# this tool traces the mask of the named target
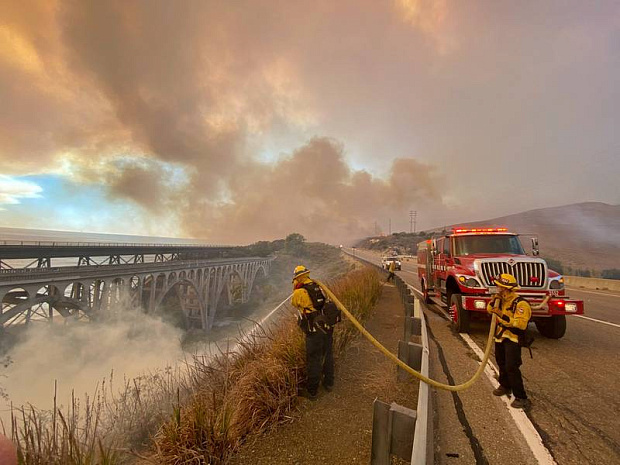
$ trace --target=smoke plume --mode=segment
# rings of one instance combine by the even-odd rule
[[[53,408],[55,381],[58,385],[58,404],[67,406],[73,391],[77,397],[93,394],[97,386],[112,375],[118,387],[122,387],[124,379],[130,379],[145,374],[150,370],[163,369],[167,364],[174,367],[183,357],[180,340],[182,335],[181,331],[167,324],[138,312],[127,310],[119,321],[102,323],[88,323],[60,326],[43,324],[30,327],[10,353],[11,364],[2,372],[3,376],[0,382],[11,403],[15,406],[30,404],[42,409]],[[9,413],[7,406],[3,410],[2,420],[7,424]]]
[[[489,4],[466,5],[446,0],[353,1],[225,2],[201,0],[40,1],[3,3],[0,25],[0,173],[7,175],[55,173],[73,182],[103,187],[111,199],[133,203],[144,216],[178,224],[178,233],[235,243],[276,237],[295,229],[311,239],[340,240],[373,232],[375,220],[385,228],[388,218],[405,230],[409,209],[417,209],[426,227],[471,218],[472,213],[487,216],[506,211],[493,200],[511,193],[510,185],[536,185],[538,189],[524,189],[512,208],[521,209],[551,202],[566,203],[593,185],[607,201],[620,201],[611,183],[600,182],[599,173],[614,173],[619,159],[612,152],[617,106],[605,91],[617,82],[617,54],[610,53],[618,35],[617,5],[587,6],[580,1],[560,15],[541,13],[535,5]],[[597,153],[586,166],[564,163]],[[559,179],[574,178],[572,183],[559,183],[548,178]]]

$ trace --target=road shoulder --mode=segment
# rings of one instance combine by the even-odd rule
[[[412,409],[416,409],[418,386],[417,380],[409,380],[400,383],[396,381],[396,366],[360,335],[336,361],[336,386],[330,394],[322,390],[318,401],[312,402],[302,399],[298,411],[290,424],[280,425],[261,436],[252,438],[241,447],[229,463],[238,465],[250,463],[259,465],[310,464],[339,464],[370,463],[373,400],[377,398],[385,402],[395,402]],[[404,311],[396,288],[391,285],[386,285],[370,319],[366,325],[367,329],[392,352],[396,354],[398,341],[403,337]]]

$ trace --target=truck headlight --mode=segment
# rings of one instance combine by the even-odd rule
[[[461,284],[467,287],[472,288],[481,287],[477,279],[475,278],[464,276],[459,276],[458,279]]]
[[[549,287],[551,289],[563,289],[564,287],[564,279],[562,278],[559,279],[551,281]]]
[[[468,278],[465,284],[468,287],[480,287],[480,285],[476,278]]]

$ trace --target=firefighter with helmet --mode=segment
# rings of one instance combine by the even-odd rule
[[[291,301],[292,305],[296,307],[299,312],[298,323],[306,336],[307,388],[307,397],[311,400],[316,400],[318,396],[318,388],[322,378],[322,384],[326,391],[330,392],[333,388],[334,380],[333,337],[333,326],[328,325],[325,318],[321,311],[326,302],[326,298],[318,284],[309,278],[310,271],[305,266],[301,265],[295,268],[293,275],[293,284],[294,290]]]
[[[395,260],[391,260],[388,268],[388,272],[389,272],[386,282],[390,282],[390,279],[393,283],[395,278],[396,262]]]
[[[497,316],[497,324],[495,332],[495,356],[499,371],[499,387],[492,392],[497,396],[514,394],[515,398],[511,404],[512,408],[525,408],[530,405],[524,388],[522,376],[519,368],[522,363],[521,348],[518,337],[524,335],[531,316],[531,308],[528,302],[514,291],[519,288],[516,278],[509,274],[502,274],[493,280],[498,288],[498,292],[489,303],[486,311]]]

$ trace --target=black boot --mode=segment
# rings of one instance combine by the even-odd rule
[[[493,391],[493,395],[496,396],[510,395],[512,393],[512,389],[504,387],[504,386],[501,385]]]
[[[525,409],[529,407],[530,405],[530,401],[526,398],[515,398],[513,402],[511,403],[511,407],[518,409]]]

